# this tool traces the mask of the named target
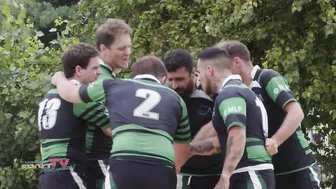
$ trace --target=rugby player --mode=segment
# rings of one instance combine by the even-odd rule
[[[171,89],[162,85],[166,81],[167,72],[162,61],[156,57],[149,56],[142,58],[132,65],[132,76],[135,79],[115,80],[108,79],[96,81],[92,84],[79,87],[66,80],[63,73],[59,72],[54,75],[51,82],[58,87],[60,95],[69,101],[75,103],[95,101],[104,103],[108,109],[112,129],[113,139],[113,147],[111,153],[109,173],[105,181],[105,188],[132,189],[176,189],[176,179],[175,166],[179,169],[186,161],[189,156],[189,148],[190,134],[188,116],[187,110],[183,99]]]
[[[182,97],[186,104],[189,116],[191,136],[193,138],[200,129],[203,126],[212,120],[212,111],[214,104],[212,99],[200,89],[197,89],[195,72],[193,60],[189,52],[182,49],[176,49],[167,54],[164,60],[165,65],[168,72],[168,86],[177,92]],[[178,180],[178,188],[189,189],[213,189],[216,185],[218,183],[223,165],[223,160],[222,155],[220,153],[210,156],[202,156],[196,155],[190,158],[181,169],[180,173],[177,178]]]
[[[84,167],[86,162],[85,143],[85,133],[87,129],[86,123],[90,123],[101,130],[104,130],[106,134],[111,135],[111,130],[109,126],[109,121],[108,117],[105,113],[106,108],[99,103],[88,103],[72,104],[62,99],[58,93],[57,89],[51,89],[39,104],[38,119],[39,133],[40,137],[42,161],[47,161],[50,159],[61,159],[63,162],[57,162],[55,168],[59,171],[45,173],[43,171],[39,178],[39,189],[58,189],[62,188],[77,189],[81,189],[85,188],[84,171]],[[78,44],[72,46],[63,54],[62,59],[63,66],[66,79],[74,83],[74,85],[87,84],[95,81],[97,77],[101,74],[99,67],[99,52],[93,46],[86,44]]]
[[[126,69],[128,66],[128,60],[130,56],[131,48],[131,37],[132,29],[125,21],[118,19],[108,19],[96,30],[96,46],[100,53],[101,58],[100,65],[100,69],[102,73],[98,78],[98,80],[106,78],[115,79],[117,73],[121,69]],[[88,161],[86,169],[86,174],[88,186],[88,189],[101,189],[104,182],[112,145],[112,139],[104,134],[99,128],[92,124],[89,124],[86,139],[86,149],[88,157]]]
[[[293,95],[287,81],[282,75],[275,71],[270,69],[261,69],[257,65],[253,67],[251,60],[250,53],[247,47],[242,43],[238,41],[223,41],[214,46],[226,50],[229,54],[234,66],[233,73],[241,75],[243,82],[252,89],[257,96],[262,100],[268,114],[269,136],[272,137],[266,140],[266,147],[269,154],[273,155],[272,160],[275,169],[276,185],[277,189],[316,189],[320,188],[320,181],[317,174],[318,168],[317,162],[301,129],[300,124],[304,117],[303,111]]]
[[[273,166],[271,163],[271,158],[267,153],[265,146],[264,146],[268,132],[267,119],[266,111],[262,103],[256,96],[247,86],[243,84],[239,75],[233,75],[231,70],[232,62],[226,51],[214,47],[210,47],[199,54],[197,67],[200,73],[200,80],[203,88],[206,93],[220,93],[216,98],[213,117],[213,124],[218,136],[201,141],[190,143],[190,151],[194,154],[204,155],[217,153],[221,151],[225,157],[224,164],[220,180],[215,188],[218,189],[245,189],[249,188],[268,189],[275,189],[275,184]]]

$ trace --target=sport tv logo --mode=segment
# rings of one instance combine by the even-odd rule
[[[57,172],[65,170],[69,170],[74,168],[74,166],[70,165],[68,165],[69,161],[69,159],[65,159],[53,158],[55,159],[51,159],[40,162],[36,161],[25,161],[23,165],[21,166],[23,170],[32,169],[41,169],[44,173],[53,172]]]

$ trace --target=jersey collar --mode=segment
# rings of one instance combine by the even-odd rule
[[[114,73],[112,67],[104,63],[104,62],[101,58],[99,61],[100,65],[108,69],[111,73],[111,76],[112,74],[115,78],[116,77],[116,73]]]
[[[155,81],[160,84],[161,84],[159,80],[155,77],[153,75],[147,74],[140,74],[142,75],[138,75],[133,78],[136,79],[150,79]]]
[[[226,78],[223,82],[222,87],[223,88],[226,83],[230,80],[236,79],[234,80],[240,80],[241,81],[242,80],[240,75],[230,75],[230,76]]]
[[[257,70],[262,69],[257,65],[255,66],[254,66],[251,72],[251,77],[253,80],[257,72]]]
[[[200,98],[209,99],[207,100],[213,101],[205,92],[199,89],[196,89],[190,96],[190,98]]]

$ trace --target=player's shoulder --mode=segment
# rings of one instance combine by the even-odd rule
[[[253,93],[247,86],[240,81],[234,80],[236,81],[230,82],[229,82],[224,86],[219,94],[216,99],[217,100],[221,101],[225,99],[237,97],[241,97],[245,98],[246,95],[250,93]]]
[[[260,77],[260,80],[267,81],[268,81],[275,77],[283,77],[280,73],[272,69],[262,69],[262,70],[259,77]]]
[[[44,98],[48,98],[52,97],[56,98],[60,98],[60,96],[58,94],[57,88],[53,88],[49,90],[44,96]]]
[[[227,82],[223,87],[221,93],[223,93],[225,95],[229,95],[233,93],[239,93],[249,88],[243,83],[239,80],[231,80]]]
[[[164,85],[162,85],[159,83],[151,81],[136,79],[121,79],[122,82],[128,82],[130,84],[135,84],[137,88],[145,87],[152,88],[150,89],[154,90],[158,92],[162,92],[160,91],[166,92],[172,94],[177,94],[175,91]]]
[[[66,101],[62,98],[61,97],[58,93],[57,89],[55,88],[51,88],[53,89],[50,89],[38,103],[40,103],[47,100],[48,101],[52,102],[50,103],[61,102],[62,104],[64,103],[71,104],[71,103]]]
[[[200,89],[196,89],[190,96],[189,98],[192,99],[201,99],[211,101],[213,101],[211,97],[204,92],[204,91]]]

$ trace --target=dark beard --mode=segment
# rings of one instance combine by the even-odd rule
[[[182,98],[184,99],[189,97],[194,91],[194,90],[196,87],[194,86],[194,82],[192,81],[188,84],[187,88],[184,89],[182,93],[178,93],[181,97]],[[178,88],[177,87],[176,91],[180,90]]]

